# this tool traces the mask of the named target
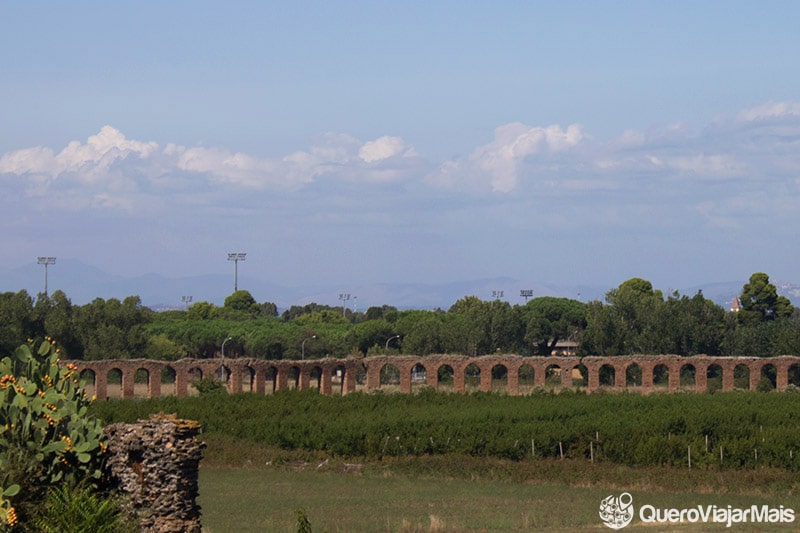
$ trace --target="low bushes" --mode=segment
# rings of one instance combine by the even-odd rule
[[[267,396],[244,394],[180,398],[171,397],[142,401],[111,401],[93,404],[92,411],[108,422],[133,421],[154,412],[176,412],[179,417],[201,421],[205,433],[286,449],[318,451],[340,456],[359,456],[371,458],[450,454],[462,454],[518,460],[547,457],[578,458],[637,466],[662,465],[687,466],[690,453],[693,467],[739,468],[764,465],[800,471],[800,417],[796,416],[796,394],[719,393],[712,395],[620,395],[548,394],[518,397],[481,393],[465,395],[437,393],[426,390],[417,395],[349,394],[343,397],[326,397],[311,391],[286,391]]]

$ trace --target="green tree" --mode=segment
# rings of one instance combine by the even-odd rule
[[[623,340],[623,354],[657,352],[661,338],[659,328],[660,321],[659,312],[664,303],[663,295],[661,291],[653,289],[651,282],[640,278],[631,278],[620,285],[617,289],[613,289],[607,293],[606,300],[612,305],[613,313],[622,324]]]
[[[624,354],[625,349],[624,343],[625,339],[624,326],[611,305],[605,305],[599,301],[592,301],[587,304],[587,326],[582,337],[579,353],[586,355],[612,356]]]
[[[34,319],[37,324],[38,336],[47,336],[58,339],[64,357],[79,357],[85,351],[75,331],[74,322],[74,307],[64,292],[57,290],[48,296],[43,293],[38,294],[33,310]]]
[[[217,318],[218,314],[218,309],[213,303],[202,301],[192,304],[187,311],[187,317],[194,320],[204,320]]]
[[[386,342],[393,334],[392,325],[383,320],[370,320],[356,324],[350,328],[346,338],[349,345],[355,347],[360,351],[366,354],[374,346],[384,347]]]
[[[271,302],[265,302],[259,305],[259,311],[260,316],[267,317],[278,317],[278,309],[276,304]]]
[[[421,310],[411,310],[400,312],[396,324],[397,331],[402,337],[402,347],[404,353],[420,355],[426,355],[444,352],[443,339],[443,317],[438,313]]]
[[[10,353],[20,344],[24,342],[29,338],[40,336],[42,332],[37,330],[33,315],[33,300],[27,292],[23,290],[16,293],[10,292],[0,293],[0,352],[5,353]]]
[[[566,298],[546,297],[540,297],[528,301],[522,311],[525,324],[525,341],[535,347],[534,352],[539,355],[549,355],[556,346],[558,341],[576,337],[586,326],[586,319],[587,307],[584,303]]]
[[[85,351],[83,357],[87,359],[125,359],[143,357],[147,351],[148,339],[146,327],[152,316],[152,312],[142,305],[139,296],[128,296],[122,302],[114,298],[107,300],[97,298],[89,304],[80,307],[75,314],[75,328]]]
[[[226,309],[254,314],[258,314],[260,310],[259,306],[249,291],[243,290],[238,290],[225,298],[223,307]]]
[[[749,282],[744,285],[739,299],[741,308],[737,315],[739,323],[743,325],[752,325],[762,322],[782,318],[792,317],[793,307],[789,299],[778,295],[776,286],[769,282],[769,276],[761,271],[751,275]]]
[[[392,321],[396,319],[398,310],[394,306],[384,305],[380,307],[373,306],[367,309],[365,316],[365,320],[382,320]]]

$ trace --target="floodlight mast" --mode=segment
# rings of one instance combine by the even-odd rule
[[[522,289],[524,290],[520,290],[520,296],[524,298],[527,304],[528,298],[529,298],[533,296],[533,290],[527,289]]]
[[[234,284],[234,292],[238,291],[238,261],[245,261],[246,253],[236,252],[238,253],[228,253],[228,261],[233,261],[235,265]]]
[[[348,293],[339,293],[339,298],[342,302],[342,316],[345,317],[346,301],[350,299],[350,294]]]
[[[181,298],[184,304],[187,311],[188,309],[189,304],[193,301],[193,296],[191,295],[186,295]]]
[[[37,257],[37,263],[44,265],[44,293],[46,298],[48,295],[48,282],[47,269],[48,265],[56,264],[56,257]]]
[[[493,292],[492,290],[492,295],[495,299],[499,299],[503,298],[504,294],[504,291],[502,290],[494,290]]]

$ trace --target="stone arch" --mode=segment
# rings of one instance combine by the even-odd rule
[[[562,384],[562,368],[557,364],[553,363],[546,366],[545,371],[545,382],[546,386],[551,387],[560,387]]]
[[[265,394],[273,394],[278,390],[278,368],[273,365],[268,365],[264,370],[263,377],[264,375],[264,390]]]
[[[133,398],[147,398],[151,395],[149,393],[152,376],[150,371],[147,368],[139,367],[134,370],[134,379]]]
[[[256,372],[254,368],[247,364],[241,366],[240,373],[241,384],[240,387],[242,392],[255,392],[255,380]]]
[[[481,369],[475,363],[471,363],[465,367],[464,372],[465,392],[472,392],[480,390],[481,382]]]
[[[188,366],[183,374],[182,389],[184,393],[189,396],[193,396],[199,394],[195,387],[192,385],[204,378],[204,373],[201,367],[197,366]]]
[[[527,394],[536,386],[545,386],[546,368],[552,376],[558,368],[562,386],[574,386],[576,380],[585,381],[584,371],[588,373],[587,392],[594,392],[602,386],[631,386],[629,374],[632,368],[641,367],[643,392],[668,386],[670,391],[693,386],[696,392],[716,389],[715,381],[722,374],[722,390],[744,389],[757,390],[763,374],[771,387],[783,389],[790,385],[800,386],[800,356],[784,356],[772,358],[644,355],[639,356],[566,358],[561,357],[523,358],[517,355],[497,354],[491,356],[435,355],[422,359],[414,356],[382,357],[368,357],[362,360],[342,359],[328,359],[309,361],[224,360],[212,359],[175,361],[129,360],[76,361],[77,371],[94,383],[87,383],[87,393],[93,389],[98,398],[127,398],[143,395],[143,375],[147,376],[147,393],[153,397],[171,393],[181,396],[198,393],[189,383],[203,378],[223,380],[232,392],[255,389],[259,393],[287,389],[292,364],[301,370],[299,388],[310,388],[313,371],[317,389],[328,396],[337,384],[342,394],[357,390],[359,369],[365,366],[368,371],[367,389],[381,388],[381,368],[389,363],[399,374],[401,392],[412,392],[411,373],[415,365],[424,365],[427,385],[438,388],[440,384],[448,385],[452,375],[452,390],[465,393],[467,389],[491,391],[493,379],[501,378],[504,368],[508,394]],[[337,369],[342,375],[333,374]]]
[[[796,363],[789,366],[787,370],[787,384],[796,387],[800,387],[800,363]]]
[[[712,393],[723,390],[723,383],[724,371],[722,366],[716,363],[710,363],[706,370],[706,391]]]
[[[750,390],[750,377],[751,373],[750,368],[747,364],[742,363],[738,364],[734,367],[734,387],[738,389],[746,390]]]
[[[584,388],[588,387],[589,377],[589,372],[587,367],[582,364],[577,364],[573,369],[571,373],[571,386],[574,388]]]
[[[159,376],[161,387],[161,395],[178,395],[177,386],[177,371],[172,365],[166,364],[161,369]]]
[[[518,370],[518,386],[519,394],[530,394],[535,387],[535,371],[532,365],[525,363],[520,366]]]
[[[360,362],[355,365],[354,371],[355,377],[355,384],[357,388],[366,389],[367,377],[367,368],[365,364]]]
[[[454,390],[455,370],[450,364],[442,364],[436,369],[437,383],[437,390],[445,392],[450,392]]]
[[[771,390],[775,390],[777,387],[777,369],[775,365],[771,363],[766,363],[761,366],[759,375],[760,375],[758,386],[758,390],[764,391]]]
[[[609,363],[605,364],[601,365],[598,371],[599,379],[599,383],[600,387],[616,387],[616,371],[613,365]]]
[[[123,392],[123,385],[125,381],[125,377],[122,369],[117,366],[113,366],[107,370],[106,374],[107,392],[107,399],[120,399],[124,397]]]
[[[421,362],[417,362],[410,368],[410,379],[412,392],[418,391],[427,385],[428,379],[428,372],[426,367]]]
[[[301,389],[301,370],[297,365],[293,365],[289,367],[287,375],[288,376],[288,380],[287,384],[289,389]]]
[[[397,366],[390,363],[388,363],[381,366],[380,373],[380,388],[392,391],[399,391],[400,385],[400,372]]]
[[[331,374],[332,394],[337,394],[342,396],[346,394],[345,382],[348,378],[347,373],[347,367],[343,364],[337,364],[332,369]]]
[[[659,363],[654,366],[653,371],[653,389],[660,389],[669,390],[670,376],[670,370],[668,365],[663,363]]]
[[[625,384],[626,388],[642,388],[642,367],[637,363],[635,362],[628,365],[625,370]]]
[[[230,367],[225,364],[220,364],[215,368],[213,380],[214,379],[228,386],[232,373]]]
[[[696,366],[690,363],[681,364],[679,371],[680,381],[680,387],[689,390],[695,390],[697,385]]]
[[[322,387],[322,381],[323,371],[322,367],[316,365],[311,368],[309,375],[309,386],[316,389],[317,391],[321,391]]]
[[[189,377],[190,381],[196,381],[204,378],[203,369],[197,366],[195,366],[188,369],[187,374]]]
[[[508,392],[509,376],[508,368],[505,364],[499,363],[492,366],[490,370],[491,376],[491,390],[494,392]]]
[[[97,394],[97,375],[94,369],[89,368],[85,368],[79,372],[79,380],[81,383],[85,383],[84,390],[89,397],[98,397],[98,399],[106,399],[104,398],[100,398]]]

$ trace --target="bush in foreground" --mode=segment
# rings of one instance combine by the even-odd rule
[[[8,529],[27,527],[34,516],[40,514],[42,504],[55,486],[70,490],[82,484],[90,490],[98,488],[102,472],[101,467],[105,446],[102,440],[101,421],[88,413],[90,402],[79,383],[74,364],[60,365],[60,350],[54,340],[47,339],[35,350],[33,340],[17,348],[12,356],[0,359],[0,473],[0,526]]]

